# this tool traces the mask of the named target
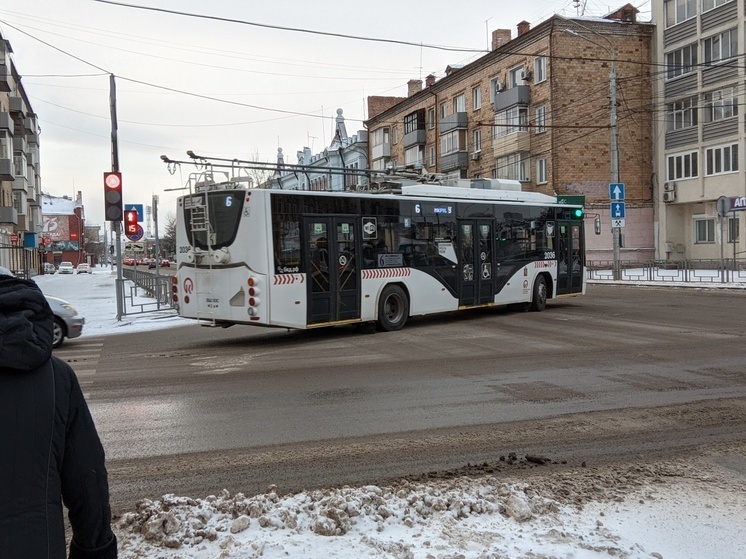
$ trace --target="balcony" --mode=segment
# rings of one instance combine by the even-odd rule
[[[6,56],[5,63],[0,63],[0,92],[4,92],[9,93],[15,89],[15,83],[12,76],[10,63],[9,65],[8,61]],[[0,47],[0,62],[3,62],[3,53],[4,45]],[[0,43],[4,43],[1,40]]]
[[[439,163],[439,171],[445,173],[458,169],[468,169],[469,153],[466,151],[460,151],[440,156]]]
[[[495,96],[494,105],[494,112],[500,112],[516,105],[528,105],[530,101],[530,91],[529,86],[516,86],[502,92]]]
[[[16,209],[13,207],[0,207],[0,224],[9,225],[7,224],[18,225],[18,217]]]
[[[8,112],[0,112],[0,130],[7,130],[10,136],[14,136],[14,130],[15,126],[12,118]]]
[[[13,138],[13,146],[14,154],[18,155],[18,154],[22,153],[24,154],[28,153],[28,144],[26,139],[24,135],[15,135]]]
[[[387,158],[391,156],[391,146],[389,142],[372,146],[371,151],[371,159],[375,160],[383,158]]]
[[[24,196],[28,195],[29,184],[28,179],[24,176],[16,176],[13,181],[13,186],[12,188],[14,192],[23,192]]]
[[[445,117],[440,121],[439,132],[441,135],[456,129],[466,129],[468,126],[468,114],[465,112],[459,112]]]
[[[26,108],[22,98],[17,96],[9,96],[9,110],[12,116],[16,116],[22,118],[26,118]]]
[[[426,140],[427,134],[426,130],[422,129],[417,129],[419,130],[414,130],[405,134],[403,139],[404,149],[417,145],[422,145],[426,144]]]
[[[493,139],[493,153],[494,157],[499,157],[518,152],[530,152],[530,131],[518,131]]]
[[[14,163],[13,159],[4,159],[0,158],[0,181],[15,181],[15,170]]]

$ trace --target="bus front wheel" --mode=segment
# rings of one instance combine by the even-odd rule
[[[546,281],[544,275],[539,275],[534,282],[532,302],[531,301],[530,310],[534,312],[542,312],[546,307],[548,291]]]
[[[380,329],[384,331],[395,331],[401,329],[405,324],[407,320],[409,312],[409,306],[407,296],[401,287],[394,285],[390,285],[385,287],[379,300],[378,317],[378,324]]]

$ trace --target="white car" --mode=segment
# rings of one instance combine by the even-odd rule
[[[77,274],[85,273],[92,274],[92,269],[88,263],[79,263],[76,269]]]
[[[64,261],[59,264],[57,271],[60,274],[74,274],[74,268],[72,263],[68,261]]]

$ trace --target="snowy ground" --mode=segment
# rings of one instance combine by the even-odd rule
[[[626,558],[691,559],[744,559],[746,551],[746,443],[719,448],[684,461],[581,469],[541,475],[534,472],[525,478],[464,477],[421,483],[404,481],[393,487],[349,487],[279,496],[271,486],[263,495],[231,495],[217,487],[214,496],[204,499],[167,495],[156,501],[142,500],[135,509],[116,520],[121,559],[385,558],[408,559],[496,559],[501,558],[565,559]],[[43,292],[68,300],[87,318],[83,337],[170,327],[187,323],[168,310],[116,319],[114,276],[107,268],[96,268],[93,275],[36,277]]]

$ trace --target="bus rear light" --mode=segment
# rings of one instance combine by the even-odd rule
[[[256,286],[258,282],[256,278],[252,276],[250,277],[249,277],[247,282],[250,287]]]
[[[254,297],[250,297],[248,302],[251,307],[255,307],[259,305],[260,303],[260,299]]]
[[[252,317],[256,315],[257,311],[255,308],[251,307],[249,307],[248,310],[248,315]]]
[[[184,302],[185,304],[189,304],[190,300],[190,298],[187,294],[184,298]]]
[[[259,295],[259,289],[256,287],[250,287],[248,291],[249,295],[253,297]]]

